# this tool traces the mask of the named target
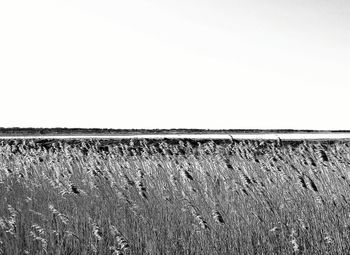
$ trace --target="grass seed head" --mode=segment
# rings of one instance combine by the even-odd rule
[[[224,224],[225,222],[222,216],[219,211],[215,210],[212,211],[212,216],[216,223],[217,222],[219,224]]]

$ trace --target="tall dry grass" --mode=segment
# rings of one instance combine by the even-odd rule
[[[62,142],[49,146],[41,146],[32,141],[28,143],[2,143],[0,147],[0,254],[350,254],[350,171],[350,145],[344,142],[332,143],[321,142],[317,143],[286,144],[244,141],[229,144],[201,143],[195,146],[181,141],[177,144],[163,143],[156,147],[144,140],[141,147],[130,144],[111,144],[101,152],[99,141],[75,146]]]

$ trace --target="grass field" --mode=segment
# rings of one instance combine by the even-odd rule
[[[7,142],[0,143],[0,254],[350,254],[350,142],[320,142],[282,143],[270,141],[246,141],[226,143],[205,142],[191,143],[180,141],[170,143],[166,141],[156,145],[144,141],[125,143],[111,143],[102,147],[98,141],[81,142],[74,144],[60,141],[43,145],[30,141]]]

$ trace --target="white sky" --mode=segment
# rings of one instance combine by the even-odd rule
[[[0,126],[43,127],[157,128],[285,128],[308,129],[350,129],[350,1],[346,0],[231,0],[59,0],[2,0],[0,6]]]

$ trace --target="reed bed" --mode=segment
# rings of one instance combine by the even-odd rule
[[[101,150],[98,141],[87,144],[83,141],[77,146],[64,142],[56,142],[49,146],[41,146],[33,141],[19,141],[12,143],[2,141],[0,147],[0,254],[350,254],[350,144],[346,142],[305,142],[297,144],[282,144],[278,142],[243,141],[220,144],[211,141],[194,145],[180,141],[175,144],[163,142],[158,147],[143,141],[141,147],[136,147],[134,143],[113,143]]]

